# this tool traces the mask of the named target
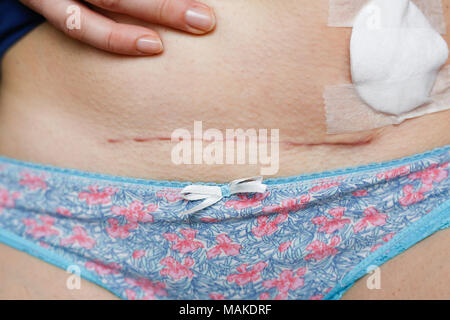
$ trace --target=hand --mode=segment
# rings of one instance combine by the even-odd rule
[[[124,14],[149,22],[164,25],[191,33],[198,34],[205,34],[215,28],[215,16],[213,10],[205,4],[192,0],[87,0],[83,1],[71,0],[19,0],[24,4],[45,17],[49,22],[69,36],[100,49],[115,53],[127,55],[150,55],[157,54],[163,51],[163,45],[158,33],[150,29],[140,26],[118,23],[92,10],[81,2],[87,2],[96,7],[112,12]],[[74,15],[78,15],[78,25]]]

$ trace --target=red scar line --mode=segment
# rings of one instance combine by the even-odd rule
[[[280,144],[292,147],[308,147],[324,145],[345,146],[352,146],[365,145],[371,142],[369,141],[347,142],[333,142],[311,143],[302,143],[290,141],[279,141]],[[139,143],[143,143],[157,141],[171,141],[171,137],[134,137],[136,138],[112,139],[107,139],[107,142],[111,144],[123,143],[129,141],[131,141]],[[212,142],[212,140],[204,139],[191,139],[194,140],[201,140],[204,142]],[[266,143],[272,143],[269,138]],[[229,141],[230,140],[224,139],[223,142]],[[235,137],[234,141],[237,142],[237,140]],[[258,143],[262,143],[260,140]]]
[[[119,139],[118,139],[108,139],[107,142],[113,144],[118,143],[123,141]]]
[[[147,137],[149,138],[141,137],[135,137],[137,138],[133,138],[115,139],[107,139],[107,142],[111,144],[123,143],[128,141],[132,141],[140,143],[156,141],[171,141],[171,138],[167,137]]]
[[[160,141],[169,141],[172,139],[165,137],[160,137],[142,138],[138,137],[131,139],[135,142],[139,142],[139,143],[143,142]]]

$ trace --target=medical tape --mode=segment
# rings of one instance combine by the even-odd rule
[[[368,0],[329,0],[329,5],[328,26],[333,27],[352,27],[355,18],[364,5],[370,1]],[[442,34],[446,34],[446,26],[442,4],[441,0],[411,0],[424,14],[435,30]]]
[[[400,124],[406,120],[437,112],[448,110],[450,109],[450,66],[444,66],[438,74],[436,82],[431,93],[429,102],[409,112],[396,116],[379,112],[373,109],[362,100],[353,85],[349,84],[334,86],[326,86],[323,96],[325,104],[327,127],[327,134],[339,134],[380,128],[386,126]]]

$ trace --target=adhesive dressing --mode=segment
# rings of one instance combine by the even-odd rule
[[[445,41],[441,36],[431,25],[416,5],[409,0],[371,0],[361,10],[354,20],[350,47],[352,80],[355,88],[362,100],[375,110],[381,112],[393,115],[399,115],[413,110],[422,105],[430,103],[430,94],[435,83],[438,72],[448,59],[448,47]]]

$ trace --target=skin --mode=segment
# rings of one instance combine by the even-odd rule
[[[103,173],[153,179],[223,182],[259,174],[259,167],[250,165],[231,166],[221,165],[175,165],[169,160],[173,145],[168,138],[176,128],[192,129],[194,120],[204,120],[204,129],[251,128],[280,128],[280,170],[275,176],[295,175],[390,160],[426,151],[450,143],[450,112],[442,112],[407,121],[402,124],[369,131],[340,135],[327,135],[322,95],[324,86],[351,83],[348,51],[351,29],[326,27],[328,0],[244,1],[228,1],[210,0],[204,2],[215,9],[218,23],[215,31],[203,37],[194,37],[118,14],[96,10],[120,23],[130,23],[154,30],[164,39],[166,50],[160,56],[134,58],[111,55],[71,39],[47,24],[37,28],[11,49],[2,61],[2,82],[0,88],[0,154],[24,160]],[[344,296],[353,299],[363,298],[400,299],[449,298],[448,255],[449,231],[441,231],[382,266],[382,290],[368,291],[363,278]],[[83,281],[81,292],[73,293],[65,289],[66,273],[41,261],[0,245],[0,255],[5,258],[0,265],[1,298],[48,298],[110,298],[111,294],[92,284]],[[449,0],[443,0],[446,20],[450,25]]]
[[[346,300],[360,299],[367,300],[390,299],[419,299],[448,300],[450,296],[450,274],[449,270],[450,262],[450,255],[445,252],[450,242],[450,232],[447,230],[435,234],[428,238],[386,263],[380,268],[381,282],[381,288],[370,290],[366,286],[369,275],[358,281],[343,297]]]
[[[148,1],[140,0],[87,0],[87,6],[80,1],[66,0],[61,0],[57,2],[49,0],[21,0],[22,3],[44,16],[48,22],[68,36],[99,49],[118,54],[142,56],[158,54],[163,51],[162,41],[157,32],[151,29],[131,24],[119,23],[95,11],[101,8],[108,12],[116,12],[125,14],[145,21],[163,25],[194,34],[205,34],[215,28],[215,18],[213,10],[205,4],[190,0],[152,0]],[[206,15],[208,23],[194,24],[188,19],[190,9],[199,10]],[[73,22],[68,14],[66,9],[75,7],[79,8],[80,22],[79,28],[68,27],[68,22]],[[156,46],[148,47],[144,50],[139,45],[140,38],[159,44]]]

